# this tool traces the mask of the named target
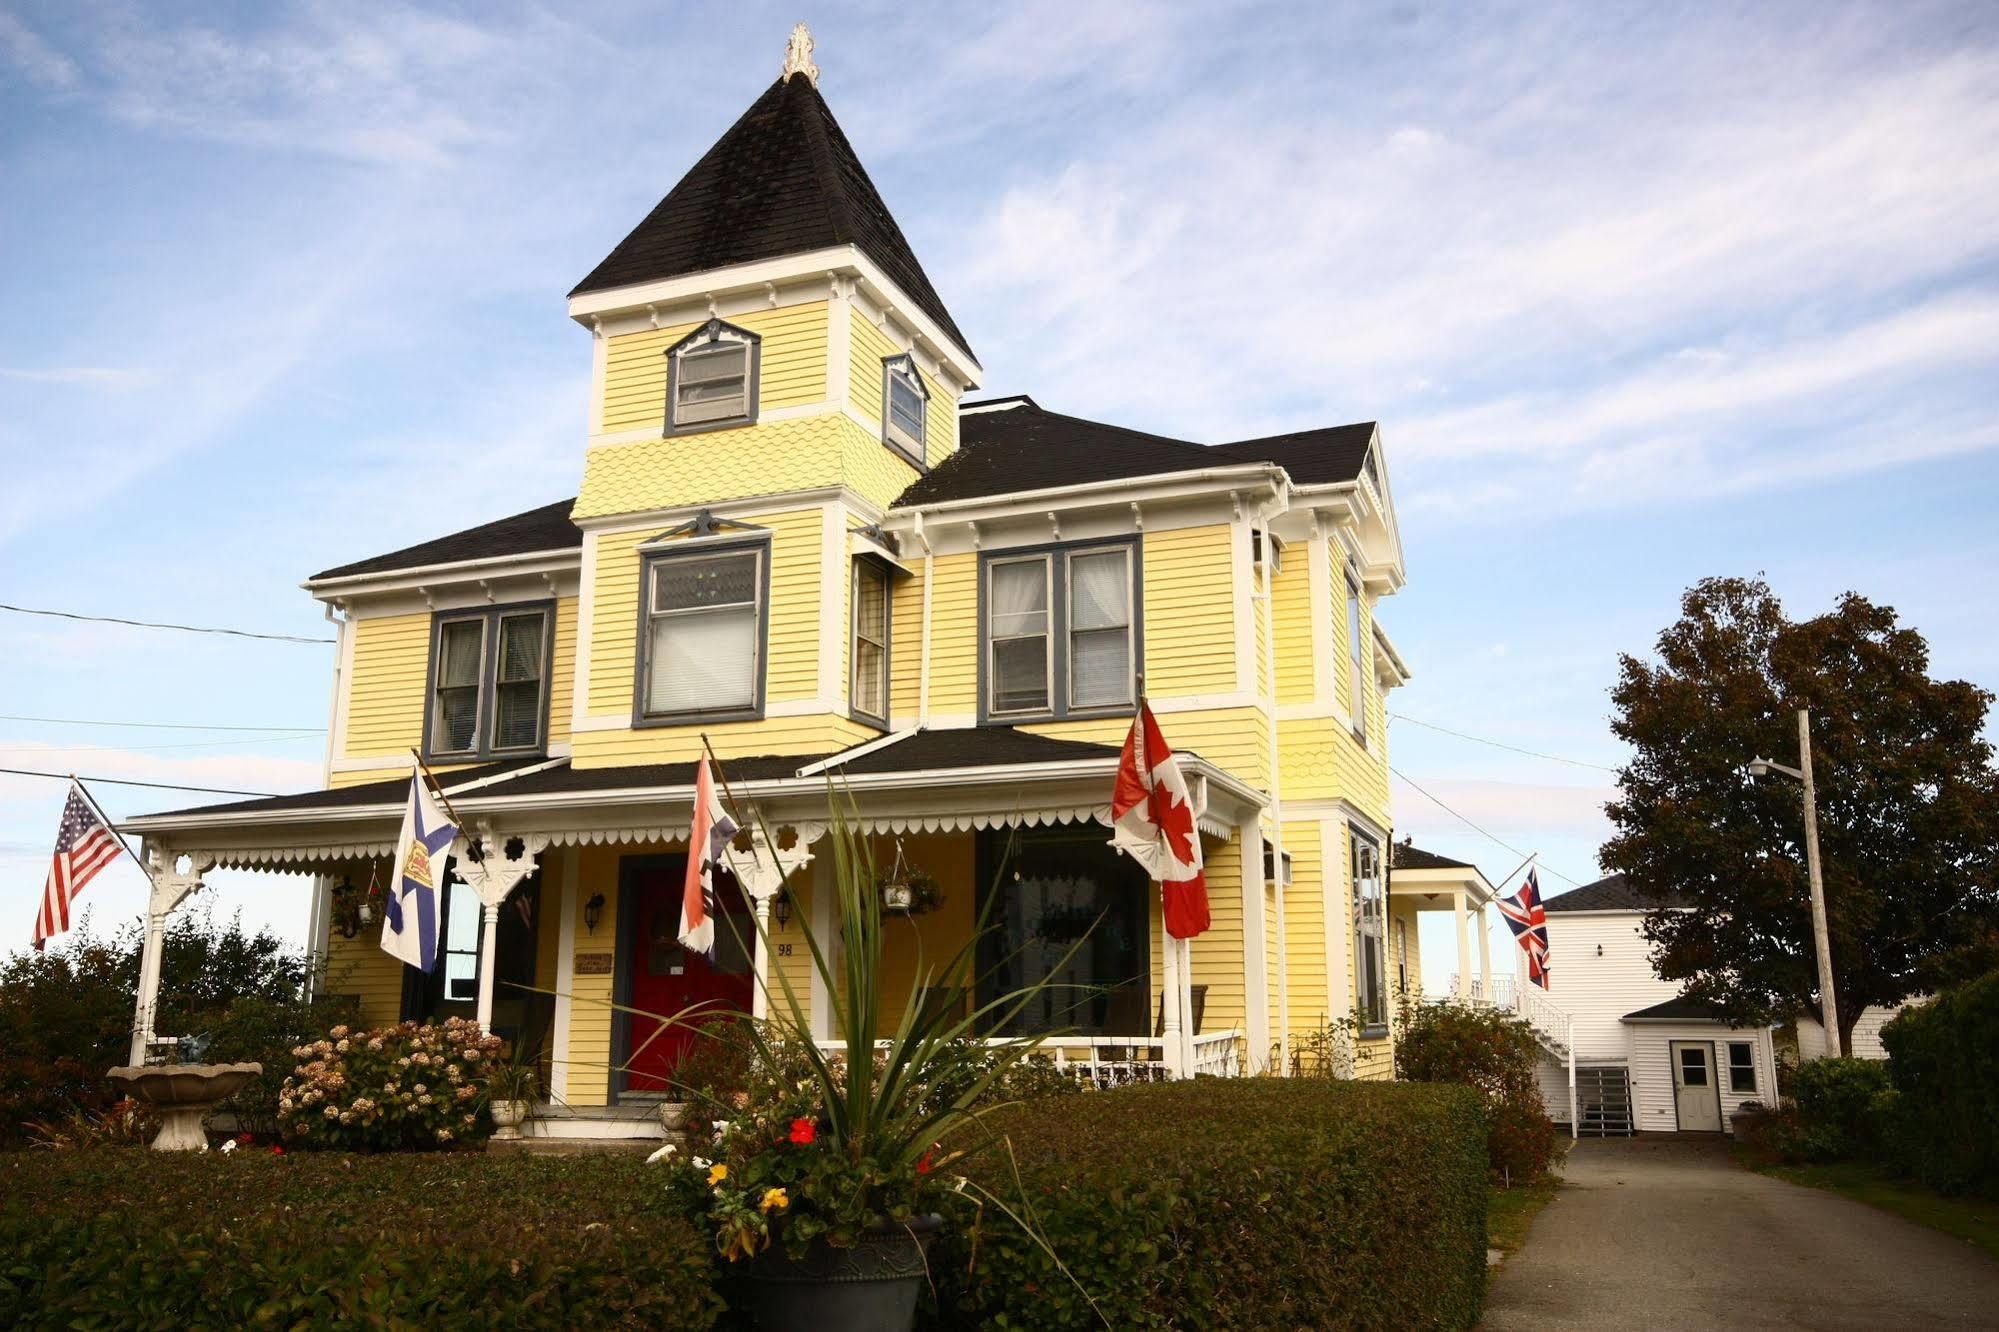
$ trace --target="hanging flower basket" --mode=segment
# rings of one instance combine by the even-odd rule
[[[331,889],[331,922],[344,938],[354,938],[361,929],[381,917],[382,892],[378,879],[378,866],[371,861],[367,887],[357,887],[350,877],[343,876],[342,880]]]
[[[883,910],[913,916],[924,914],[941,906],[946,899],[936,878],[925,871],[898,866],[879,882]]]

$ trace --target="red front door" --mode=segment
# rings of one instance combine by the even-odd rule
[[[619,941],[629,960],[629,1006],[639,1012],[625,1015],[627,1026],[625,1090],[663,1093],[686,1048],[699,1037],[684,1024],[668,1024],[661,1020],[700,1004],[703,1018],[725,1012],[749,1012],[752,1006],[754,926],[745,898],[732,876],[724,874],[718,887],[714,958],[691,952],[679,944],[685,857],[646,858],[627,874],[623,890],[631,896],[630,937]]]

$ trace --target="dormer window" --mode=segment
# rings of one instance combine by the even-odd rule
[[[921,470],[927,470],[927,441],[926,432],[928,393],[912,357],[907,353],[886,358],[883,362],[883,442]]]
[[[712,319],[668,350],[669,373],[666,432],[674,434],[755,422],[757,410],[760,340],[758,334]]]

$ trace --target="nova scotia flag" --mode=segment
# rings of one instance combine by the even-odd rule
[[[389,893],[386,900],[381,945],[393,956],[427,973],[434,969],[437,959],[439,896],[450,846],[459,831],[443,812],[419,772],[414,770]]]

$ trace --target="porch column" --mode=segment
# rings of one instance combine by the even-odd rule
[[[1454,891],[1452,899],[1456,934],[1456,974],[1454,990],[1455,996],[1460,1001],[1468,1000],[1471,994],[1470,971],[1470,946],[1466,892],[1461,888]]]
[[[155,1023],[166,917],[186,898],[202,886],[204,873],[215,865],[215,855],[199,852],[168,852],[148,842],[143,849],[144,863],[151,885],[129,1057],[131,1066],[144,1066],[150,1046],[156,1036]]]
[[[774,845],[759,822],[752,833],[752,846],[747,856],[730,848],[725,854],[754,911],[756,927],[752,1016],[760,1020],[768,1018],[770,977],[769,942],[770,903],[792,873],[814,859],[811,844],[825,831],[821,826],[794,826],[795,840],[789,849]]]
[[[581,899],[580,886],[581,847],[573,846],[561,857],[560,890],[555,919],[559,922],[555,982],[555,997],[548,1095],[556,1103],[566,1102],[569,1094],[569,1053],[573,1015],[574,965],[576,932]],[[549,919],[548,908],[543,906],[542,921]]]
[[[820,854],[812,863],[811,925],[814,936],[831,963],[834,949],[841,945],[834,935],[834,897],[837,891],[834,857]],[[830,1041],[837,1037],[832,1018],[832,997],[825,977],[815,964],[810,979],[811,1031],[815,1040]]]
[[[1182,1023],[1181,1048],[1181,1064],[1184,1076],[1190,1078],[1195,1074],[1194,1032],[1192,986],[1192,940],[1178,940],[1180,958],[1179,971]]]
[[[1490,959],[1490,917],[1483,903],[1477,914],[1477,937],[1481,993],[1490,1004],[1496,999],[1492,986]]]
[[[545,834],[509,832],[497,834],[490,825],[481,825],[473,838],[462,834],[452,845],[459,877],[473,888],[482,905],[482,930],[477,1017],[482,1034],[490,1034],[496,978],[496,946],[499,908],[516,887],[535,870],[540,853],[548,847],[551,838]],[[517,846],[518,856],[508,853]],[[479,854],[474,858],[474,841]]]
[[[1180,942],[1162,930],[1161,939],[1162,982],[1161,987],[1162,1020],[1161,1025],[1162,1056],[1170,1079],[1179,1079],[1191,1076],[1191,1068],[1183,1057],[1182,1026],[1182,1004],[1183,988],[1180,971]]]

